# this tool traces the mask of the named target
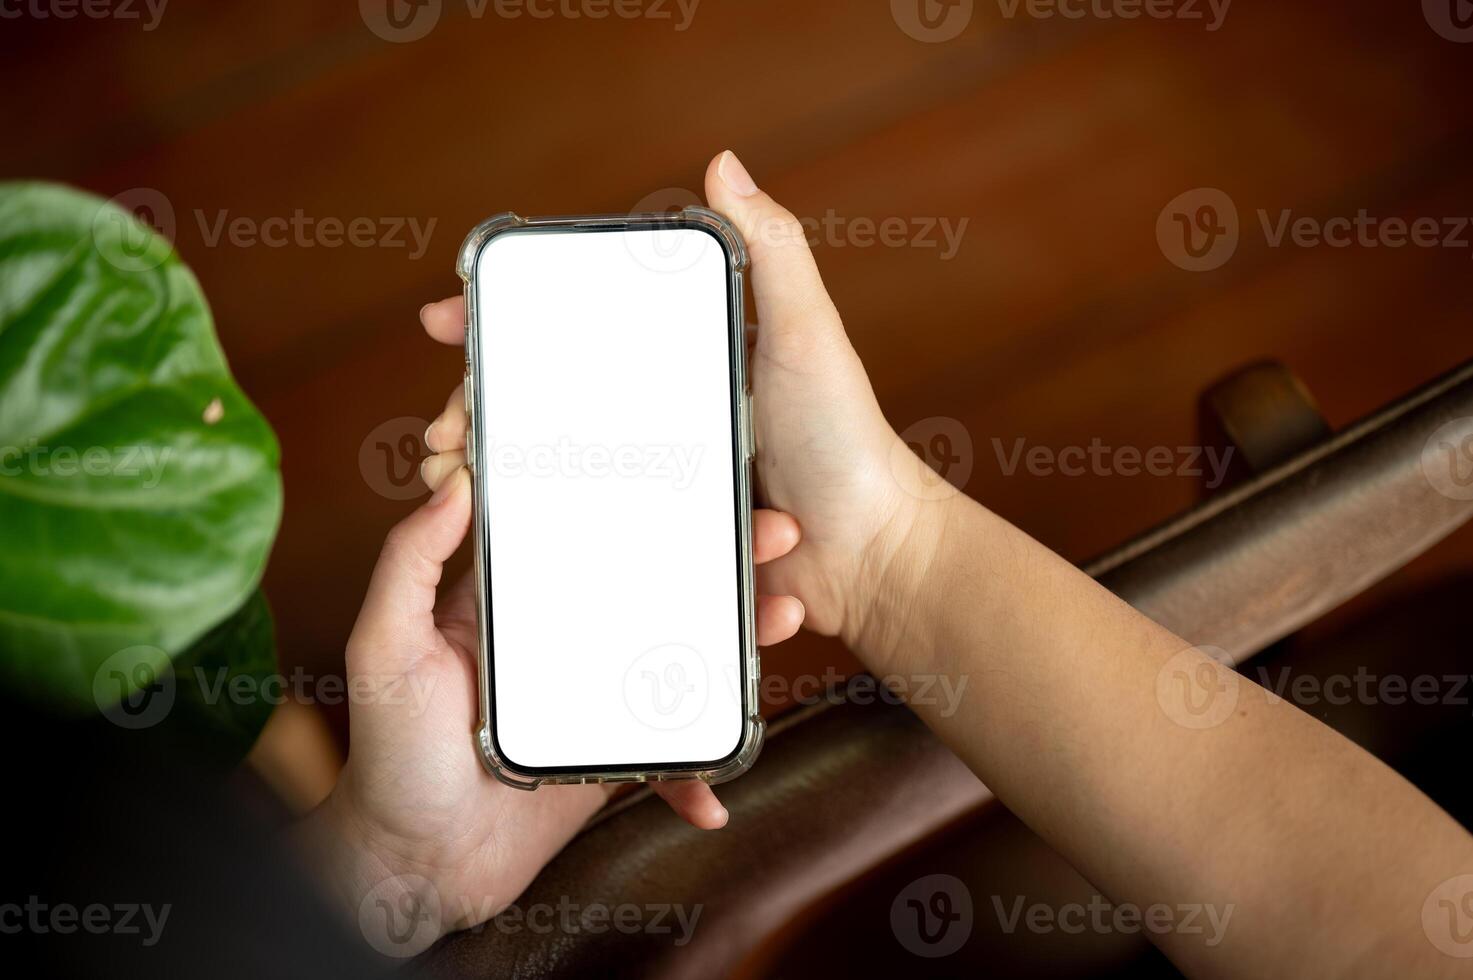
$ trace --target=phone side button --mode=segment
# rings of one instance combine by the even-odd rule
[[[466,445],[466,467],[474,478],[476,471],[474,425],[475,420],[474,391],[471,377],[468,371],[463,382],[463,392],[467,418],[465,445]]]
[[[743,413],[743,420],[742,434],[743,444],[748,461],[754,460],[755,454],[755,439],[752,406],[752,398],[750,392],[744,392],[742,405]]]

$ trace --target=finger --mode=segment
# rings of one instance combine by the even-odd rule
[[[437,491],[448,476],[465,465],[465,455],[463,451],[456,450],[430,456],[421,462],[420,472],[422,480],[433,491]]]
[[[365,600],[349,641],[350,666],[357,672],[395,672],[408,668],[418,656],[443,648],[434,621],[436,590],[446,562],[465,538],[471,520],[472,506],[469,476],[462,468],[448,475],[431,498],[389,531],[371,579]]]
[[[463,385],[457,385],[450,395],[444,410],[429,426],[425,434],[425,443],[430,450],[437,453],[462,449],[465,445],[467,418]]]
[[[757,597],[756,612],[756,632],[758,645],[764,647],[781,643],[797,633],[803,622],[806,611],[801,601],[792,595],[762,595]]]
[[[443,300],[427,304],[420,309],[420,320],[426,331],[432,338],[442,343],[453,345],[462,345],[465,341],[465,329],[466,325],[464,300],[462,296],[455,296]]]
[[[758,509],[753,512],[753,541],[754,563],[761,564],[780,558],[793,550],[801,540],[801,529],[796,519],[787,513],[769,509]]]
[[[706,783],[694,780],[687,781],[655,782],[651,784],[654,792],[666,801],[679,817],[698,829],[715,830],[724,827],[729,819],[728,811],[720,803],[711,787]]]
[[[806,239],[806,231],[796,217],[759,189],[735,155],[727,150],[711,161],[704,182],[709,205],[732,221],[743,235],[748,249],[758,321],[763,325],[756,339],[758,351],[768,351],[782,358],[803,356],[816,345],[836,343],[843,338],[842,323],[826,291]]]

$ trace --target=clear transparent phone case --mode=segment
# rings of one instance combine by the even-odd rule
[[[499,780],[519,789],[534,790],[542,785],[699,779],[714,784],[735,778],[750,766],[760,752],[764,729],[758,698],[760,667],[755,641],[753,564],[751,538],[753,436],[747,381],[743,290],[747,261],[746,247],[735,227],[724,217],[706,208],[688,207],[679,212],[606,216],[524,218],[512,213],[496,215],[478,224],[464,240],[456,268],[464,284],[466,312],[466,400],[468,413],[467,460],[475,488],[474,541],[479,645],[478,660],[480,718],[474,740],[484,765]],[[731,363],[734,367],[733,410],[738,420],[742,461],[735,474],[739,506],[738,546],[741,557],[740,615],[743,619],[742,683],[744,723],[741,741],[732,757],[714,766],[683,768],[655,765],[629,769],[526,773],[518,770],[498,754],[495,741],[487,580],[485,556],[489,546],[483,483],[476,473],[477,446],[484,444],[483,421],[477,411],[477,394],[481,389],[477,348],[479,334],[476,271],[480,251],[497,235],[540,229],[579,231],[638,230],[683,227],[701,228],[717,236],[728,260]]]

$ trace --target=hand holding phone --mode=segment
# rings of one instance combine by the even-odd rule
[[[751,546],[751,441],[743,316],[744,246],[732,226],[714,212],[692,207],[678,214],[526,219],[508,213],[480,224],[467,239],[460,260],[467,315],[467,457],[474,482],[482,722],[477,744],[490,771],[512,785],[688,779],[717,783],[741,773],[756,756],[761,740]]]
[[[471,521],[471,483],[464,469],[466,412],[459,383],[427,438],[434,453],[422,470],[438,498],[414,512],[391,533],[348,646],[349,684],[365,679],[407,680],[430,700],[370,699],[350,704],[352,751],[330,799],[312,817],[334,844],[320,848],[325,870],[352,916],[369,890],[392,877],[426,888],[441,897],[439,931],[475,925],[501,910],[607,798],[609,786],[571,786],[524,794],[484,775],[471,737],[477,721],[476,584],[470,576],[436,594],[443,564],[463,542]],[[759,509],[752,516],[756,643],[765,648],[789,638],[807,615],[825,633],[848,632],[869,620],[860,574],[884,564],[890,532],[878,525],[891,509],[888,447],[874,427],[889,431],[820,280],[797,220],[730,170],[735,158],[725,154],[712,161],[706,180],[708,200],[742,229],[748,246],[759,327],[751,366],[758,478],[767,506],[792,510]],[[697,827],[719,828],[727,817],[705,782],[655,782],[654,791]],[[431,337],[446,344],[464,343],[466,312],[459,296],[426,306],[420,316]]]

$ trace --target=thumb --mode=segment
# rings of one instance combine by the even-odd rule
[[[434,620],[436,592],[445,564],[466,537],[472,510],[469,475],[463,466],[445,478],[433,497],[389,531],[371,579],[367,594],[348,645],[354,671],[393,672],[408,668],[419,657],[437,651],[442,645]]]
[[[711,161],[704,182],[709,205],[734,223],[745,240],[751,261],[751,277],[760,328],[757,338],[758,349],[772,356],[780,363],[798,367],[817,349],[827,348],[845,341],[842,322],[826,291],[807,240],[806,230],[797,218],[760,189],[736,155],[726,150]]]

